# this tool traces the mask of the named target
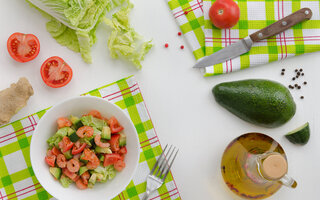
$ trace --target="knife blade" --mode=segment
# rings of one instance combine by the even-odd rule
[[[243,39],[216,52],[209,56],[205,57],[197,62],[192,68],[201,68],[206,67],[220,63],[239,56],[249,51],[254,43],[259,41],[276,35],[282,32],[303,21],[308,20],[312,17],[312,13],[311,9],[307,8],[303,8],[291,14],[272,24],[252,34]]]

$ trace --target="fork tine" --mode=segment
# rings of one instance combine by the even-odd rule
[[[150,173],[150,175],[152,175],[158,165],[159,161],[163,156],[165,151],[166,151],[168,144],[167,144],[164,149],[160,156],[159,155],[159,159],[157,159],[156,163],[155,163],[153,168]]]
[[[174,153],[176,148],[175,146],[171,152],[169,151],[167,154],[168,157],[167,158],[163,164],[159,168],[160,171],[159,178],[164,175],[165,168],[168,166],[169,161]]]
[[[164,165],[168,162],[166,162],[166,158],[165,154],[164,155],[161,161],[160,162],[160,158],[159,160],[160,164],[159,162],[159,167],[155,174],[157,176],[158,176],[158,172],[159,174],[159,171],[161,176],[161,171],[160,171],[163,165]],[[172,144],[169,148],[168,153],[165,153],[167,154],[169,154],[171,150],[172,146]]]
[[[179,149],[178,149],[175,154],[169,166],[169,168],[168,166],[165,173],[164,174],[164,178],[163,176],[162,181],[166,181],[165,180],[167,176],[174,161],[179,151]],[[168,161],[169,163],[169,160]]]

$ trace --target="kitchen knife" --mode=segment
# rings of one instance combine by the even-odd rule
[[[194,66],[194,68],[201,68],[211,66],[225,61],[239,56],[249,51],[252,47],[253,43],[259,41],[276,35],[305,20],[309,20],[312,16],[312,11],[308,8],[303,8],[291,14],[272,24],[256,32],[237,42],[220,50],[217,52],[198,61]]]

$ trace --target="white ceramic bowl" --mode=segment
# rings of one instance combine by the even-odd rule
[[[44,189],[59,200],[68,200],[72,199],[81,200],[87,200],[110,199],[114,197],[122,191],[123,191],[133,177],[139,162],[139,154],[140,148],[138,135],[134,126],[129,117],[117,106],[103,99],[95,97],[76,97],[64,101],[49,109],[41,119],[38,124],[34,132],[32,137],[30,150],[31,162],[35,175]],[[128,152],[125,159],[126,167],[120,172],[118,172],[114,179],[110,180],[105,183],[96,183],[92,189],[80,190],[76,188],[75,184],[70,185],[69,188],[63,188],[59,181],[55,180],[49,171],[49,167],[44,160],[48,146],[46,140],[57,131],[57,126],[56,121],[58,117],[72,115],[81,116],[93,109],[100,111],[102,115],[108,118],[115,116],[124,128],[124,132],[127,137],[127,148]]]

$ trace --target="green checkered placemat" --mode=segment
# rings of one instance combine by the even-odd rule
[[[203,28],[204,41],[199,42],[201,47],[205,42],[204,56],[207,56],[229,45],[238,41],[256,31],[265,27],[303,7],[309,7],[313,13],[311,20],[298,24],[292,28],[272,38],[255,43],[249,52],[238,57],[220,64],[205,68],[204,75],[207,76],[222,74],[260,65],[298,55],[314,52],[320,50],[320,16],[319,11],[320,9],[319,0],[240,0],[236,1],[240,8],[240,19],[237,25],[230,29],[217,29],[210,22],[208,14],[210,8],[214,0],[203,0],[201,10],[203,14],[204,21]],[[175,10],[185,9],[186,5],[190,5],[189,9],[194,10],[191,12],[199,12],[198,8],[192,5],[198,0],[169,0],[169,6],[183,31],[183,26],[191,27],[188,33],[192,33],[200,38],[201,33],[195,31],[195,26],[190,25],[194,19],[188,21],[188,15],[177,17]],[[195,42],[194,37],[187,37],[191,47],[194,51]],[[197,18],[202,18],[199,13]],[[196,59],[200,58],[198,55]]]
[[[39,120],[49,108],[48,108],[7,125],[0,127],[0,200],[23,199],[38,200],[54,199],[50,194],[45,191],[36,178],[31,165],[29,151],[32,134]],[[134,177],[126,189],[113,199],[115,200],[123,200],[127,199],[138,200],[142,198],[146,189],[146,177],[155,163],[157,157],[161,154],[162,150],[148,111],[143,99],[139,86],[133,77],[128,77],[84,94],[103,98],[117,105],[127,113],[130,117],[135,126],[138,133],[141,147],[140,152],[140,159],[138,168]],[[165,184],[154,193],[150,198],[154,200],[165,199],[181,199],[178,189],[171,173],[167,177]]]
[[[203,5],[202,0],[191,0],[193,1],[185,0],[168,0],[169,6],[173,13],[173,14],[177,21],[190,46],[196,59],[199,59],[205,56],[205,47],[204,26]]]

